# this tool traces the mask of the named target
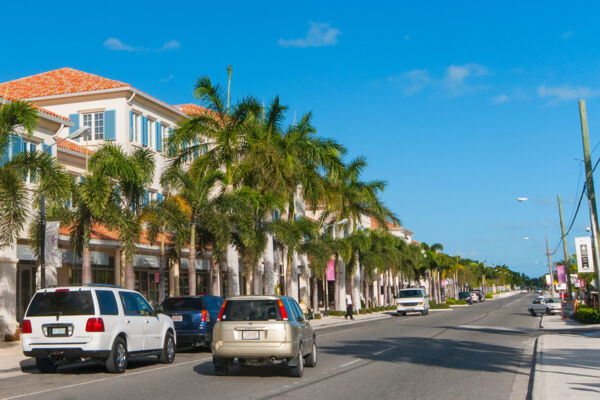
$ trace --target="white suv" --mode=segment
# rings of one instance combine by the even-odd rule
[[[408,312],[419,312],[423,315],[427,315],[429,312],[429,299],[424,289],[420,288],[401,289],[396,298],[396,305],[397,313],[404,316]]]
[[[129,356],[141,356],[156,355],[161,363],[172,363],[175,357],[175,331],[173,321],[166,315],[156,313],[142,295],[137,292],[114,286],[92,284],[87,286],[65,287],[38,290],[31,300],[23,320],[21,339],[23,352],[26,356],[35,357],[37,366],[43,372],[55,372],[60,362],[83,359],[102,361],[109,372],[125,372]]]

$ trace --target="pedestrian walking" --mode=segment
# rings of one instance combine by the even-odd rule
[[[344,316],[346,320],[349,316],[353,321],[353,306],[351,292],[352,291],[348,290],[346,296],[346,315]]]

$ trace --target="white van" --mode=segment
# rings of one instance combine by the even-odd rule
[[[423,315],[427,315],[429,312],[429,299],[424,289],[420,288],[410,288],[406,289],[401,289],[395,299],[396,305],[397,313],[404,316],[408,312],[419,312]]]

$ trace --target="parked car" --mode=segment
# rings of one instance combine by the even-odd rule
[[[175,325],[177,343],[178,347],[190,346],[195,347],[205,347],[211,345],[214,325],[216,321],[224,299],[216,296],[183,296],[181,297],[170,297],[165,299],[162,305],[162,311],[171,317]]]
[[[466,292],[459,292],[459,300],[463,300],[467,301],[468,304],[473,304],[473,297],[470,292],[468,292],[464,291]]]
[[[395,300],[397,313],[401,315],[405,316],[407,312],[419,312],[423,315],[427,315],[429,312],[429,302],[428,297],[424,289],[420,288],[411,288],[407,289],[401,289],[398,294]]]
[[[125,371],[130,357],[156,355],[161,363],[172,363],[175,357],[176,342],[174,325],[170,317],[155,312],[147,301],[140,293],[112,286],[90,285],[82,286],[42,289],[36,292],[29,304],[22,323],[21,341],[24,355],[35,358],[38,369],[43,372],[56,372],[59,363],[85,359],[102,362],[109,372],[120,373]]]
[[[560,313],[562,309],[562,305],[561,300],[554,297],[538,297],[528,304],[528,310],[533,316],[537,316],[538,313],[544,313],[550,315],[556,313]]]
[[[315,367],[317,362],[317,348],[315,332],[306,319],[296,301],[290,297],[272,296],[240,296],[226,300],[223,304],[213,331],[212,351],[214,368],[217,375],[227,375],[236,357],[241,366],[278,365],[289,368],[293,376],[302,378],[304,366]]]
[[[485,301],[485,296],[482,292],[482,291],[478,289],[474,289],[470,291],[472,295],[473,294],[476,294],[479,302],[481,302]]]

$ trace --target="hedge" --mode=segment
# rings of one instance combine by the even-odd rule
[[[600,315],[598,309],[592,308],[585,306],[578,307],[574,317],[578,322],[585,324],[593,324],[600,323]]]
[[[486,299],[492,299],[493,297],[494,296],[490,293],[486,293],[485,296]]]
[[[450,308],[449,304],[443,303],[438,303],[430,302],[429,307],[431,309],[446,309]]]

